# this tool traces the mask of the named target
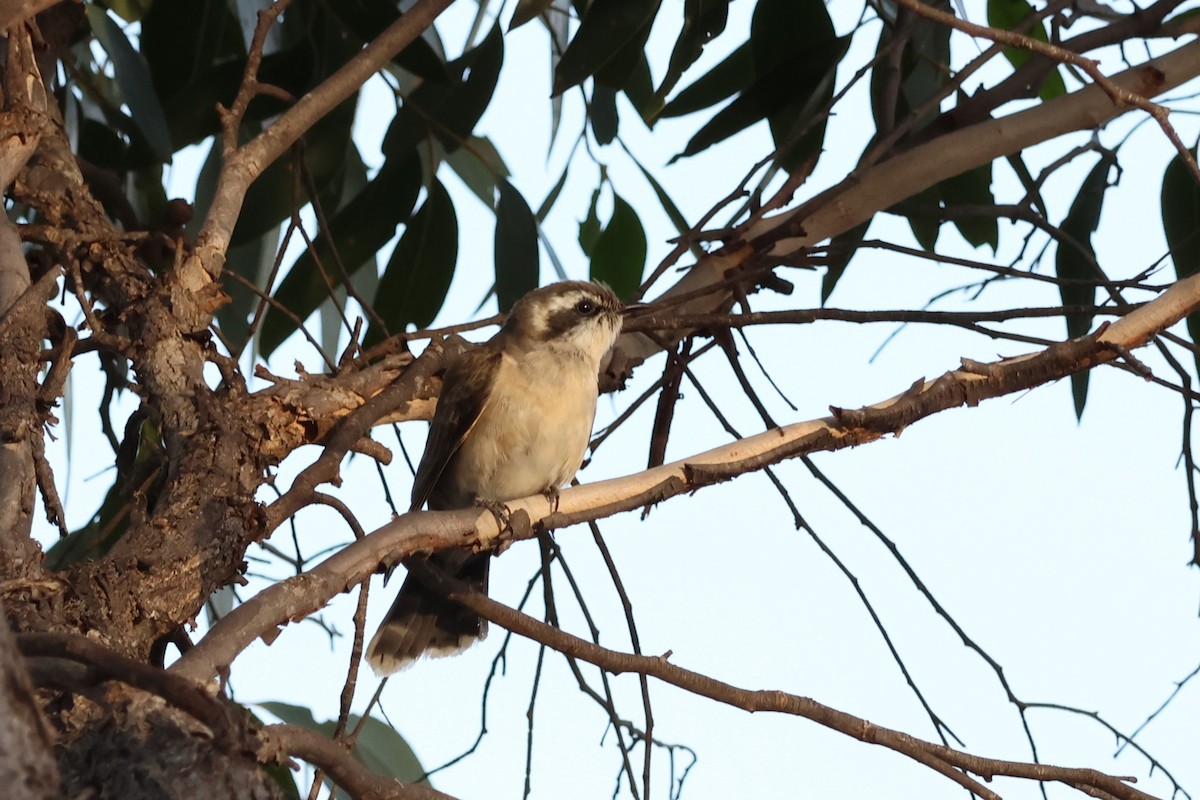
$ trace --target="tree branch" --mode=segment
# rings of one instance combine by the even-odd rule
[[[288,724],[268,725],[259,732],[259,756],[263,761],[280,760],[285,756],[294,756],[321,768],[355,800],[455,800],[453,797],[425,786],[403,783],[397,779],[376,775],[354,758],[346,747],[311,730]]]
[[[1006,117],[993,119],[953,131],[859,172],[795,208],[765,218],[736,231],[728,245],[698,261],[663,297],[696,293],[727,280],[729,276],[794,259],[799,252],[846,231],[905,198],[946,179],[1025,148],[1074,131],[1092,129],[1131,109],[1115,104],[1103,88],[1093,85]],[[1148,98],[1172,89],[1200,74],[1200,40],[1112,76],[1109,81],[1120,90]],[[614,370],[622,374],[662,349],[651,339],[641,334],[622,335],[613,359]],[[686,304],[683,313],[711,313],[727,309],[731,292],[715,289]]]
[[[411,8],[319,86],[302,97],[263,132],[231,154],[221,170],[208,214],[197,236],[194,251],[184,264],[184,283],[197,288],[220,275],[231,236],[249,185],[314,123],[359,89],[370,76],[384,67],[393,56],[421,35],[454,0],[419,0]]]
[[[873,441],[940,411],[1034,388],[1119,357],[1122,352],[1146,344],[1154,335],[1200,307],[1200,274],[1177,282],[1158,298],[1089,336],[1057,344],[1036,353],[991,363],[963,360],[963,367],[931,381],[919,379],[906,393],[857,411],[833,408],[834,416],[784,426],[637,474],[563,490],[553,509],[549,500],[540,495],[509,503],[511,526],[501,531],[492,512],[475,508],[443,512],[407,513],[327,559],[309,572],[267,588],[229,613],[171,669],[197,680],[206,680],[227,668],[235,657],[258,637],[273,638],[279,626],[302,619],[373,573],[413,554],[464,545],[484,549],[506,542],[536,537],[537,533],[632,510],[815,451],[832,451]]]
[[[1154,800],[1148,795],[1127,784],[1137,779],[1113,777],[1092,769],[1070,768],[979,757],[871,723],[808,698],[773,690],[746,690],[670,663],[669,655],[645,656],[614,651],[574,636],[513,609],[421,565],[422,578],[450,598],[500,626],[567,655],[588,662],[613,674],[632,673],[651,676],[689,692],[751,712],[774,712],[800,716],[865,743],[883,746],[931,767],[984,798],[1000,800],[999,795],[968,777],[967,773],[978,775],[988,781],[997,776],[1059,782],[1089,793],[1092,788],[1116,797],[1132,800]]]

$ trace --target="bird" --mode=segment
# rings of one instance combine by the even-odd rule
[[[448,367],[412,489],[411,509],[450,510],[482,505],[495,509],[504,502],[541,493],[553,497],[578,471],[590,439],[598,395],[598,376],[601,363],[621,332],[623,305],[613,290],[599,282],[563,281],[532,290],[514,304],[502,328],[486,342],[463,353]],[[487,621],[428,587],[410,573],[367,649],[366,660],[381,677],[399,671],[423,655],[434,657],[456,654],[487,635]],[[405,563],[419,559],[432,568],[486,594],[491,554],[453,548],[427,556],[411,556]]]

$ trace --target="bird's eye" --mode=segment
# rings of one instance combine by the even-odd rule
[[[590,316],[597,312],[597,306],[590,300],[585,299],[580,301],[575,305],[575,309],[581,316]]]

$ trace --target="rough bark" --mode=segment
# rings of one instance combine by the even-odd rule
[[[0,784],[10,800],[47,800],[60,797],[59,778],[53,754],[54,736],[39,708],[32,684],[11,632],[6,625],[0,625]],[[0,600],[0,616],[4,603]]]

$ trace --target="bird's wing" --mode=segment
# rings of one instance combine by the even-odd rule
[[[484,345],[470,350],[460,355],[447,370],[423,455],[414,480],[410,509],[418,510],[427,502],[448,465],[480,417],[491,396],[491,389],[502,359],[502,352]]]

